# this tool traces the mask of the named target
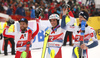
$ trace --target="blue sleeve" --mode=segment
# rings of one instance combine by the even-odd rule
[[[62,18],[61,24],[61,28],[65,28],[66,25],[65,20],[66,15],[65,14]]]
[[[91,48],[92,48],[98,45],[98,41],[94,41],[94,42],[86,47]]]

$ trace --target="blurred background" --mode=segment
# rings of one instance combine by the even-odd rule
[[[75,19],[76,18],[78,17],[78,13],[83,9],[86,9],[88,12],[90,17],[91,16],[100,16],[100,2],[99,4],[100,0],[0,0],[0,13],[5,13],[13,17],[14,18],[16,19],[14,20],[19,20],[19,18],[17,16],[21,17],[24,16],[28,18],[28,20],[36,18],[38,18],[38,16],[42,16],[43,20],[48,20],[48,16],[53,13],[56,13],[60,15],[60,18],[62,18],[62,5],[65,4],[69,4],[70,8],[68,9],[71,10],[74,15]]]

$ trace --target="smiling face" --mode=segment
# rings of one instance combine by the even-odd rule
[[[81,24],[82,20],[85,20],[86,22],[86,20],[83,16],[79,15],[79,21]]]
[[[21,31],[25,31],[27,29],[28,25],[28,24],[25,23],[27,22],[20,22],[20,27]]]
[[[57,25],[57,19],[50,19],[50,24],[51,22],[52,27],[56,27]]]

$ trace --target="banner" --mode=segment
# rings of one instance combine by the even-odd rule
[[[35,37],[32,44],[32,49],[37,48],[42,48],[43,46],[44,38],[45,32],[48,28],[49,27],[52,25],[50,23],[47,19],[46,21],[42,20],[39,27],[39,33],[38,33],[36,37],[35,35]],[[29,28],[31,28],[34,32],[36,29],[36,21],[30,21],[29,24]]]

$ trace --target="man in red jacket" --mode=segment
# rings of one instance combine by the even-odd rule
[[[20,26],[21,32],[9,33],[8,34],[8,29],[10,25],[11,25],[13,21],[10,19],[7,21],[7,25],[5,29],[4,30],[3,34],[5,37],[14,38],[15,38],[16,49],[17,49],[15,58],[20,58],[22,52],[25,51],[26,51],[26,46],[28,38],[28,31],[31,30],[26,27],[28,27],[28,23],[27,19],[23,18],[22,19],[21,18],[19,22]],[[37,24],[36,22],[37,28],[37,29],[34,33],[32,30],[32,34],[31,38],[34,39],[34,38],[38,32],[39,30],[39,19],[36,20]],[[27,58],[31,58],[31,52],[29,48],[29,57]],[[31,40],[30,43],[30,48],[32,45],[31,44]]]

